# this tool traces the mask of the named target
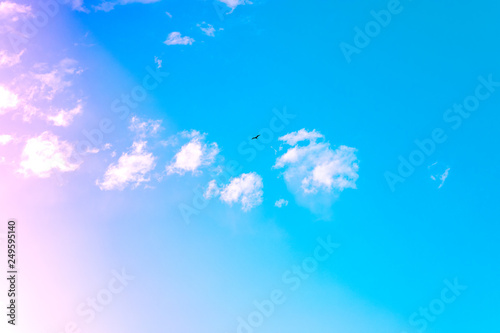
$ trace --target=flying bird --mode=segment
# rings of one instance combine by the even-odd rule
[[[252,137],[252,140],[257,139],[259,139],[257,138],[261,135],[260,134],[254,137]]]

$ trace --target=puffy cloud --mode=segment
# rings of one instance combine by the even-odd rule
[[[40,136],[28,139],[22,153],[22,159],[20,164],[20,168],[18,171],[26,176],[31,175],[37,176],[43,178],[49,177],[54,171],[67,172],[78,170],[80,163],[71,163],[71,158],[74,152],[74,147],[66,141],[59,140],[57,136],[50,132],[46,131],[41,134]]]
[[[181,147],[174,157],[172,162],[166,168],[168,174],[172,174],[176,173],[182,175],[188,172],[197,173],[201,167],[211,165],[215,160],[216,155],[220,152],[217,143],[205,143],[205,134],[201,134],[197,131],[193,130],[194,131],[181,133],[181,136],[190,138],[189,142]]]
[[[213,37],[215,36],[215,28],[210,24],[205,23],[207,22],[202,22],[201,24],[197,24],[197,25],[205,35]]]
[[[1,136],[0,134],[0,145],[5,145],[13,140],[13,137],[10,135],[6,134],[2,134]]]
[[[294,188],[300,185],[300,189],[306,194],[321,191],[330,192],[333,190],[340,192],[347,188],[356,188],[358,165],[355,153],[356,149],[345,146],[341,146],[335,150],[331,150],[329,142],[317,142],[317,140],[324,138],[321,134],[315,131],[308,132],[303,129],[299,131],[288,134],[278,139],[293,146],[277,159],[273,168],[285,168],[284,177],[287,184]],[[299,146],[298,143],[304,141],[309,143],[305,146]]]
[[[219,187],[213,179],[210,183],[204,195],[207,199],[218,196],[221,201],[231,205],[238,202],[242,205],[242,210],[246,212],[259,205],[262,203],[263,191],[263,185],[262,178],[257,173],[253,172],[251,173],[241,174],[239,177],[231,178],[229,184]]]
[[[23,50],[16,54],[16,53],[11,54],[4,50],[0,50],[0,67],[10,67],[15,65],[21,62],[21,56],[23,55],[24,51],[25,50]]]
[[[96,183],[101,190],[122,190],[130,184],[134,188],[150,180],[149,173],[154,169],[156,157],[154,157],[152,153],[145,151],[146,141],[138,141],[134,142],[129,153],[123,153],[116,163],[110,165],[105,173],[103,181],[96,180]]]
[[[0,114],[4,114],[5,113],[11,109],[17,107],[19,101],[18,96],[2,86],[0,86]]]
[[[163,42],[167,45],[191,45],[191,44],[196,41],[192,38],[187,36],[182,37],[180,32],[173,32],[168,35],[168,38]]]
[[[284,206],[287,206],[288,205],[288,201],[284,199],[280,199],[276,201],[275,204],[276,207],[280,208]]]
[[[72,123],[75,116],[81,114],[82,112],[82,105],[78,104],[76,107],[70,110],[62,110],[64,109],[59,110],[57,114],[51,116],[47,116],[47,119],[51,122],[56,126],[60,126],[64,127],[68,126]]]

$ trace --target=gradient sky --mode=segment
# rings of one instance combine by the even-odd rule
[[[0,239],[4,261],[6,224],[10,217],[18,220],[19,299],[17,332],[135,333],[140,332],[212,333],[331,332],[498,332],[499,258],[498,164],[500,92],[499,2],[491,0],[468,2],[413,0],[348,3],[344,1],[188,0],[47,1],[31,2],[0,0]],[[268,316],[255,314],[260,303],[269,301],[274,290],[282,290],[284,299]],[[319,245],[329,241],[340,245],[322,262],[312,259]],[[293,268],[312,261],[318,263],[305,279]],[[256,328],[247,323],[260,316],[264,319]],[[0,328],[12,330],[3,313]],[[130,278],[118,289],[124,271]]]

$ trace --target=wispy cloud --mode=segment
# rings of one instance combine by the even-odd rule
[[[8,1],[3,1],[1,2],[0,3],[0,18],[3,19],[8,19],[14,21],[20,20],[19,19],[19,15],[23,15],[26,16],[31,15],[31,6],[29,5],[17,4],[19,3]]]
[[[204,34],[208,36],[214,37],[215,35],[215,28],[210,24],[205,23],[207,22],[203,22],[199,24],[197,24],[197,25]]]
[[[149,182],[150,179],[149,174],[155,167],[156,157],[151,153],[145,150],[147,142],[143,141],[135,141],[129,151],[129,152],[122,154],[116,163],[110,164],[105,173],[102,181],[97,180],[96,183],[101,190],[123,190],[129,185],[135,188],[141,184]]]
[[[235,203],[240,203],[242,207],[242,210],[246,212],[252,209],[252,208],[261,204],[263,200],[263,184],[261,176],[254,172],[250,173],[245,173],[237,177],[230,179],[230,184],[218,186],[214,179],[210,182],[204,194],[205,198],[209,199],[213,197],[219,197],[220,200],[225,203],[231,205]]]
[[[216,155],[220,152],[217,143],[207,143],[205,139],[206,134],[202,134],[197,131],[193,130],[189,132],[186,131],[181,133],[180,136],[191,139],[190,141],[182,146],[180,150],[176,153],[171,163],[166,168],[168,174],[177,174],[182,175],[188,172],[195,174],[199,173],[200,168],[202,167],[211,165],[215,160]]]
[[[192,38],[187,36],[182,37],[180,32],[173,32],[168,35],[168,38],[163,42],[167,45],[191,45],[191,44],[196,41]]]
[[[70,125],[75,117],[83,112],[82,109],[81,101],[78,101],[78,105],[72,109],[68,110],[61,109],[54,115],[49,115],[47,118],[53,125],[58,126],[66,127]]]
[[[276,201],[275,204],[276,207],[280,208],[284,206],[287,206],[288,205],[288,201],[284,199],[280,199]]]
[[[8,52],[4,50],[0,50],[0,67],[10,67],[15,65],[21,62],[21,57],[25,51],[23,50],[18,53],[8,53]]]
[[[147,137],[152,136],[158,133],[161,129],[161,125],[162,121],[160,120],[154,120],[150,119],[145,121],[141,121],[138,117],[134,116],[131,119],[129,129],[136,134],[139,138],[143,139]]]
[[[74,152],[74,147],[68,142],[61,140],[51,132],[47,131],[36,137],[28,139],[22,153],[22,158],[18,172],[28,176],[32,175],[43,178],[49,177],[54,171],[67,172],[74,171],[79,168],[80,163],[70,162]]]
[[[162,60],[155,56],[154,59],[155,63],[157,64],[157,68],[160,69],[162,66]]]
[[[118,5],[123,5],[135,3],[146,4],[153,3],[161,1],[162,0],[121,0],[117,1],[104,1],[97,5],[91,6],[93,7],[95,11],[101,11],[108,12],[112,10]],[[79,0],[73,0],[76,1],[81,1]]]
[[[252,2],[248,0],[217,0],[222,3],[223,3],[233,10],[238,6],[241,5],[248,4],[252,4]]]

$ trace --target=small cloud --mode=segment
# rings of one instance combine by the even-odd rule
[[[0,114],[4,114],[5,113],[9,110],[14,108],[17,107],[19,100],[18,101],[18,96],[2,86],[0,86]]]
[[[215,180],[211,180],[208,185],[207,189],[205,190],[204,197],[207,199],[211,199],[211,198],[219,195],[220,191],[220,190]]]
[[[146,121],[141,121],[138,117],[134,116],[131,119],[131,123],[128,129],[136,133],[139,138],[145,138],[156,134],[160,131],[162,120],[152,120],[150,119]]]
[[[233,203],[240,203],[242,207],[242,210],[246,212],[252,209],[252,208],[261,204],[263,200],[263,185],[262,178],[257,173],[253,172],[251,173],[241,174],[239,177],[231,178],[229,184],[219,187],[214,180],[211,181],[204,195],[207,199],[218,196],[221,201],[232,206]]]
[[[6,134],[2,134],[1,136],[0,134],[0,145],[5,145],[12,141],[13,139],[14,138],[10,135]]]
[[[192,45],[193,41],[194,43],[196,41],[192,38],[187,36],[182,37],[180,32],[173,32],[168,35],[168,39],[163,42],[167,45]]]
[[[0,67],[10,67],[15,65],[21,62],[21,57],[25,51],[26,50],[23,50],[18,53],[10,54],[6,51],[4,50],[0,50]]]
[[[275,204],[276,207],[280,208],[284,206],[287,206],[288,205],[288,201],[284,199],[280,199],[276,201]]]
[[[72,9],[78,11],[86,13],[89,13],[89,10],[83,6],[83,0],[71,0],[71,5]]]
[[[60,110],[56,115],[50,116],[47,117],[48,120],[54,124],[52,125],[66,127],[70,125],[73,121],[74,117],[82,113],[82,105],[78,104],[76,107],[70,110]],[[82,102],[78,101],[78,103]]]
[[[116,5],[124,5],[134,3],[138,3],[145,4],[154,3],[159,1],[161,0],[119,0],[114,2],[108,1],[104,1],[98,5],[93,7],[95,11],[103,11],[108,12],[114,9]],[[81,0],[72,0],[75,1],[83,1]]]
[[[157,68],[160,69],[162,66],[162,60],[155,56],[154,59],[155,63],[157,64]]]
[[[197,24],[197,25],[205,35],[213,37],[215,36],[215,28],[210,24],[205,23],[207,22],[202,22],[201,24]]]
[[[66,141],[59,140],[58,137],[50,132],[46,131],[39,136],[27,140],[26,144],[22,153],[22,160],[18,171],[26,176],[31,175],[37,176],[41,178],[46,178],[50,176],[53,171],[68,172],[77,170],[81,164],[70,162],[74,152],[74,147]]]
[[[237,6],[247,4],[252,4],[252,2],[248,0],[218,0],[219,2],[224,3],[227,7],[231,8],[231,14]]]
[[[166,15],[170,18],[172,18],[172,14],[168,12],[165,12]]]
[[[96,183],[101,190],[122,190],[131,185],[134,189],[142,183],[146,183],[150,181],[149,173],[154,169],[156,157],[154,157],[152,153],[145,151],[146,143],[145,141],[138,141],[133,143],[129,153],[123,153],[117,163],[109,165],[102,182],[97,180]]]
[[[190,132],[185,131],[180,134],[180,136],[190,138],[189,142],[181,147],[180,151],[176,153],[171,164],[166,167],[167,174],[172,174],[176,173],[182,175],[189,171],[193,174],[198,173],[201,167],[211,165],[215,160],[216,155],[220,152],[217,143],[206,143],[205,138],[206,134],[201,134],[197,131],[194,130]]]
[[[115,7],[118,3],[114,2],[104,1],[103,2],[96,6],[93,6],[94,10],[97,11],[101,11],[108,12],[114,9]]]
[[[447,168],[443,174],[441,174],[439,178],[440,178],[441,182],[439,186],[438,185],[438,189],[442,187],[444,184],[444,183],[448,176],[450,169],[451,168]]]
[[[434,181],[440,181],[440,185],[439,183],[438,188],[439,190],[444,184],[449,174],[450,169],[449,167],[445,167],[443,164],[436,161],[432,164],[428,166],[428,169],[433,170],[431,172],[430,178]]]

